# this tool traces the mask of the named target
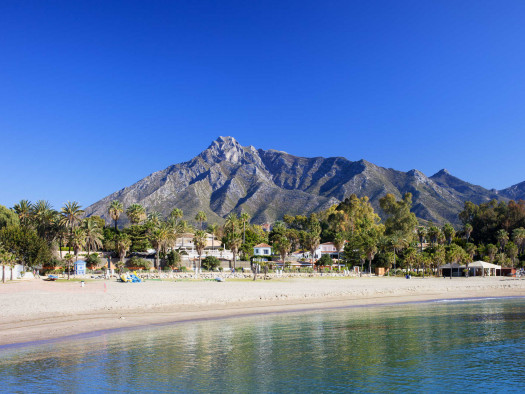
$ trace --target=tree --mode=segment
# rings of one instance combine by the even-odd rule
[[[344,247],[345,239],[344,234],[341,232],[337,232],[334,237],[333,244],[334,242],[334,247],[336,248],[338,256],[338,261],[340,258],[340,250]]]
[[[387,217],[385,224],[385,233],[388,235],[398,234],[406,239],[410,239],[413,235],[413,231],[417,224],[417,219],[414,213],[410,212],[412,205],[412,193],[405,193],[402,200],[396,201],[395,196],[389,193],[379,200],[380,206]]]
[[[78,260],[78,254],[80,250],[84,247],[85,247],[85,234],[83,229],[81,228],[75,228],[71,234],[70,237],[70,243],[73,248],[75,259]]]
[[[464,225],[464,231],[467,242],[469,242],[470,236],[473,230],[472,224],[468,223]]]
[[[219,227],[218,225],[214,223],[209,225],[207,230],[212,236],[212,250],[214,250],[214,241],[216,236],[218,235]]]
[[[417,233],[420,243],[421,248],[420,251],[423,252],[423,243],[425,240],[428,233],[428,232],[427,228],[423,226],[419,226],[417,229]]]
[[[501,229],[497,231],[496,236],[498,242],[500,246],[500,251],[503,251],[505,247],[505,246],[509,240],[509,235],[507,231],[503,229]]]
[[[121,266],[124,266],[124,258],[126,254],[129,250],[131,246],[131,240],[127,234],[121,233],[115,237],[115,245],[117,252],[119,256],[119,259]]]
[[[495,256],[498,250],[498,249],[495,245],[491,244],[487,244],[489,245],[486,245],[486,253],[489,259],[489,263],[493,263]]]
[[[206,246],[207,235],[204,231],[200,230],[197,230],[194,235],[193,242],[196,250],[199,257],[199,269],[201,266],[202,259],[202,254]]]
[[[516,244],[512,242],[508,242],[505,247],[505,251],[508,256],[510,259],[512,264],[512,268],[514,268],[516,258],[518,255],[518,248]]]
[[[205,212],[204,211],[200,211],[196,213],[195,220],[200,223],[200,230],[204,229],[203,228],[203,221],[204,223],[207,219],[207,216]]]
[[[170,219],[174,220],[175,224],[176,226],[181,218],[182,220],[183,215],[183,211],[181,209],[177,208],[176,208],[172,210],[170,214]]]
[[[272,246],[279,254],[281,258],[284,267],[286,256],[290,251],[291,247],[291,244],[289,240],[284,236],[280,236],[279,238],[275,239]]]
[[[440,230],[438,227],[433,225],[434,226],[430,226],[428,230],[428,235],[430,239],[431,246],[434,246],[438,241],[439,236],[441,231]]]
[[[363,245],[364,247],[364,252],[368,260],[369,266],[369,272],[371,275],[371,262],[375,256],[378,250],[374,239],[373,238],[369,238],[367,242]]]
[[[160,271],[161,268],[160,263],[160,254],[161,250],[165,248],[170,239],[172,232],[169,226],[164,225],[158,228],[152,230],[149,235],[149,240],[156,251],[155,258],[155,262],[156,268]]]
[[[393,234],[390,238],[390,246],[394,254],[394,258],[393,262],[394,266],[394,274],[396,270],[396,254],[408,246],[408,244],[407,240],[402,237],[403,236],[397,234]]]
[[[228,232],[226,236],[226,240],[225,244],[227,248],[231,250],[233,255],[233,268],[236,268],[236,261],[238,250],[242,243],[242,238],[240,234],[236,232]]]
[[[446,239],[448,245],[450,245],[456,233],[454,228],[450,223],[446,223],[443,227],[442,229],[442,233],[443,233]]]
[[[51,253],[48,245],[34,230],[27,226],[10,226],[0,229],[0,241],[5,249],[17,258],[22,263],[24,271],[26,266],[32,267],[39,265],[45,265],[51,258]]]
[[[524,248],[525,244],[525,228],[521,227],[520,227],[513,230],[512,237],[514,242],[518,247],[519,253],[523,253]]]
[[[218,258],[214,256],[206,256],[202,261],[202,266],[207,270],[212,271],[216,269],[216,268],[220,266],[220,262]]]
[[[2,273],[3,283],[7,282],[6,281],[6,276],[5,269],[6,265],[11,267],[11,280],[13,280],[13,273],[12,264],[15,260],[14,255],[4,248],[2,244],[0,244],[0,261],[2,264],[2,268],[3,272]]]
[[[465,251],[469,258],[466,263],[466,276],[469,277],[469,263],[473,261],[474,256],[477,250],[476,246],[472,243],[467,243],[465,246]]]
[[[315,214],[311,214],[308,220],[308,230],[307,235],[305,240],[307,248],[311,254],[311,261],[312,269],[314,266],[314,258],[315,252],[320,243],[321,226],[317,217]]]
[[[18,226],[20,222],[18,217],[16,213],[12,210],[9,209],[4,206],[0,205],[0,229],[4,227],[11,226]]]
[[[31,217],[32,213],[32,205],[30,201],[28,200],[21,200],[19,203],[15,204],[13,208],[15,212],[18,216],[20,224],[23,226],[27,226]]]
[[[146,218],[146,211],[145,209],[142,205],[134,203],[136,204],[132,204],[127,208],[126,213],[132,225],[136,225],[142,223]]]
[[[457,262],[461,259],[463,250],[459,245],[453,244],[448,247],[448,249],[446,252],[446,259],[450,264],[450,279],[452,279],[452,264]]]
[[[75,259],[75,255],[74,257],[71,253],[67,253],[64,257],[65,262],[66,260],[68,271],[68,280],[70,280],[70,277],[71,265]]]
[[[82,228],[84,236],[84,243],[87,249],[87,256],[89,257],[91,249],[101,248],[103,244],[103,236],[102,229],[100,228],[96,219],[92,217],[87,217],[83,222]]]
[[[43,200],[39,200],[32,206],[31,217],[33,224],[39,236],[44,239],[50,244],[54,240],[55,236],[54,231],[54,223],[55,219],[58,214],[52,207],[52,205],[47,201]]]
[[[240,216],[240,220],[243,226],[243,245],[245,242],[246,238],[245,233],[246,235],[246,223],[249,222],[250,218],[250,216],[248,213],[242,212]]]
[[[84,213],[77,201],[70,202],[68,201],[61,209],[62,224],[69,229],[69,235],[70,241],[73,237],[73,230],[81,220],[81,218]],[[71,244],[70,246],[69,252],[71,252]]]
[[[121,214],[124,212],[124,208],[122,203],[121,202],[117,200],[113,200],[110,204],[108,210],[108,212],[112,220],[114,220],[114,226],[115,230],[118,230],[118,218],[119,220]]]

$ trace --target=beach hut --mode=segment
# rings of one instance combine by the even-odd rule
[[[469,276],[483,276],[483,271],[485,271],[485,275],[490,276],[496,276],[501,275],[501,265],[492,264],[487,262],[481,261],[477,261],[469,264]],[[462,266],[462,268],[466,268],[466,266]]]
[[[79,260],[75,262],[74,267],[74,271],[75,275],[85,275],[86,273],[86,262],[82,260]]]
[[[457,263],[449,263],[439,267],[439,270],[441,270],[441,275],[448,277],[453,276],[456,277],[462,276],[462,272],[461,268],[462,266]],[[451,269],[452,271],[452,275],[451,274]]]

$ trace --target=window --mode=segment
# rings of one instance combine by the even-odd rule
[[[264,254],[267,255],[269,254],[269,250],[268,249],[264,249]]]
[[[255,249],[255,254],[259,254],[259,252],[260,254],[259,249]]]

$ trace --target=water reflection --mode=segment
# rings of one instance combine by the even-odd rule
[[[320,312],[275,315],[181,324],[107,334],[97,337],[1,351],[0,376],[4,384],[0,390],[8,392],[72,391],[76,392],[109,391],[233,391],[237,392],[346,391],[473,391],[477,388],[486,391],[519,390],[524,358],[525,299],[507,299],[474,302],[388,307],[342,309]],[[504,384],[493,376],[505,376]]]

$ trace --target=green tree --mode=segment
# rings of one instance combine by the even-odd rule
[[[65,262],[66,260],[68,276],[68,280],[70,280],[71,265],[75,259],[75,256],[70,253],[67,253],[64,257]]]
[[[512,237],[514,242],[518,247],[519,253],[523,253],[525,244],[525,228],[521,227],[514,229],[512,233]]]
[[[122,268],[124,265],[124,259],[126,254],[129,250],[131,246],[131,240],[129,236],[127,234],[123,233],[119,233],[115,238],[115,245],[117,252],[119,256],[119,261]]]
[[[491,244],[487,244],[485,250],[486,248],[486,253],[490,263],[493,263],[495,256],[498,250],[498,249],[495,245]]]
[[[517,259],[518,253],[518,248],[516,244],[512,242],[510,242],[506,244],[505,248],[505,252],[510,259],[512,264],[512,268],[514,268],[516,257]]]
[[[87,256],[89,257],[91,250],[101,248],[103,245],[103,235],[102,230],[99,226],[98,222],[94,217],[89,217],[84,220],[82,224],[82,228],[84,236],[84,243],[86,247],[87,251]]]
[[[80,223],[82,215],[85,213],[81,208],[77,201],[70,202],[68,201],[61,209],[61,216],[62,224],[69,229],[69,240],[71,241],[73,238],[73,231],[78,224]],[[71,243],[70,245],[69,254],[71,251]]]
[[[127,208],[126,213],[132,225],[137,225],[143,222],[146,218],[146,211],[145,209],[142,205],[134,203],[136,204],[132,204]]]
[[[507,231],[503,229],[501,229],[497,231],[496,236],[498,242],[500,246],[500,251],[503,251],[505,247],[505,246],[509,240],[509,235]]]
[[[21,200],[20,202],[14,205],[13,209],[18,216],[20,224],[23,226],[27,226],[29,225],[32,214],[32,205],[30,201],[28,200]]]
[[[467,242],[469,242],[470,237],[473,230],[472,224],[468,223],[464,225],[464,231]]]
[[[10,226],[0,229],[0,240],[5,250],[14,255],[22,263],[24,271],[26,266],[32,267],[40,265],[45,265],[51,258],[51,253],[48,245],[46,241],[39,237],[36,231],[27,226]]]
[[[0,205],[0,229],[4,227],[11,226],[18,226],[20,223],[19,219],[17,215],[14,211],[9,209],[4,206]]]
[[[414,213],[410,212],[412,205],[412,193],[405,193],[402,200],[397,201],[393,194],[389,193],[379,200],[380,206],[387,217],[385,224],[385,233],[388,235],[398,234],[408,240],[412,238],[414,229],[417,225],[417,219]]]
[[[220,266],[220,262],[218,258],[214,256],[206,256],[202,261],[202,265],[204,268],[205,269],[211,271],[215,270],[216,268]]]
[[[428,232],[427,228],[423,226],[419,226],[417,229],[417,233],[420,244],[420,251],[423,252],[423,244],[427,236]]]
[[[202,258],[202,254],[206,246],[207,234],[202,230],[197,230],[194,235],[193,242],[196,250],[199,257],[199,264],[198,268],[201,268]]]
[[[121,215],[124,211],[124,209],[123,205],[120,201],[116,200],[113,200],[110,204],[108,210],[108,212],[111,218],[114,222],[114,226],[115,230],[118,230],[118,221]]]
[[[246,238],[245,233],[246,235],[246,223],[249,223],[250,217],[250,216],[248,213],[244,212],[242,212],[240,216],[240,220],[243,226],[243,245],[245,242]]]
[[[456,232],[454,228],[450,223],[446,223],[443,227],[442,229],[442,233],[443,233],[446,239],[448,245],[450,245],[454,237]]]
[[[274,250],[278,252],[281,258],[281,260],[283,264],[284,265],[287,253],[288,254],[289,253],[291,248],[291,244],[289,240],[284,236],[280,236],[280,237],[275,239],[272,246]]]
[[[200,223],[200,230],[204,229],[203,228],[203,221],[204,223],[207,219],[207,216],[205,212],[204,211],[200,211],[196,213],[195,220]]]

